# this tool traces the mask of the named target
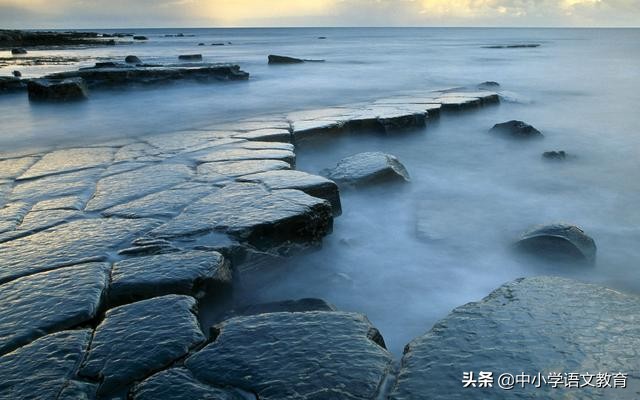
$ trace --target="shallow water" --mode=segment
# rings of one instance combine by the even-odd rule
[[[224,84],[174,84],[165,87],[92,92],[89,102],[70,105],[32,105],[23,94],[0,96],[0,148],[11,149],[27,146],[77,143],[202,126],[246,116],[342,104],[386,96],[409,90],[426,90],[496,80],[517,100],[471,112],[444,116],[425,130],[385,136],[366,134],[341,137],[329,143],[304,145],[298,149],[298,169],[316,173],[348,155],[364,151],[381,150],[398,156],[412,175],[411,184],[342,192],[343,213],[321,251],[299,256],[265,276],[263,286],[239,295],[242,301],[262,301],[321,296],[342,309],[365,312],[383,334],[391,351],[399,355],[406,342],[427,330],[454,307],[480,299],[502,283],[521,276],[556,274],[599,283],[640,294],[640,227],[639,133],[637,111],[640,100],[640,30],[484,29],[336,29],[136,30],[152,39],[147,43],[69,51],[64,53],[119,59],[130,53],[152,62],[173,62],[179,53],[203,53],[206,61],[236,62],[253,75],[249,82]],[[578,224],[598,243],[598,263],[590,269],[544,264],[517,257],[508,250],[511,242],[530,225],[558,221]],[[487,131],[494,123],[518,118],[537,126],[546,136],[543,141],[515,143],[488,135]],[[270,67],[265,64],[267,53],[326,59],[326,63]],[[542,161],[541,153],[546,150],[565,150],[576,157],[564,163]],[[540,43],[542,47],[523,49],[486,49],[482,45]],[[76,66],[20,68],[27,76]],[[200,42],[211,43],[232,41],[230,46],[196,46]],[[164,33],[196,34],[186,38],[164,38]],[[2,74],[14,67],[3,67]]]

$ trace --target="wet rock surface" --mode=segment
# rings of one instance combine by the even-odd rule
[[[0,399],[5,400],[28,399],[40,399],[45,400],[63,398],[59,396],[66,388],[73,384],[73,380],[82,361],[91,337],[91,330],[77,330],[60,332],[43,337],[13,352],[0,357]]]
[[[74,327],[91,320],[96,316],[109,280],[110,265],[102,263],[89,263],[36,274],[18,279],[0,286],[0,296],[2,300],[0,307],[0,355],[9,352],[45,334]]]
[[[204,340],[195,315],[195,299],[187,296],[170,295],[147,300],[111,309],[106,313],[104,321],[97,327],[86,359],[80,371],[81,376],[100,381],[99,394],[108,394],[124,388],[135,381],[144,378],[154,372],[168,367],[173,362],[187,354],[192,348]]]
[[[213,387],[214,386],[203,383],[197,380],[190,371],[185,368],[174,368],[154,375],[135,387],[132,397],[135,400],[155,400],[159,399],[172,400],[192,400],[196,399],[219,400],[244,400],[246,397],[233,390]]]
[[[384,382],[391,370],[392,360],[390,354],[372,339],[378,334],[368,320],[359,314],[336,312],[309,312],[305,313],[274,313],[230,319],[216,327],[218,334],[214,341],[185,361],[185,365],[200,382],[235,387],[254,394],[261,399],[318,399],[322,398],[351,399],[376,399]],[[217,368],[209,368],[212,362],[216,364]]]
[[[153,297],[171,294],[181,294],[199,297],[230,288],[232,283],[232,275],[230,267],[221,254],[215,252],[189,251],[133,258],[114,263],[109,294],[109,304],[118,305]]]
[[[348,186],[364,186],[388,182],[407,182],[411,179],[406,169],[395,156],[378,152],[369,152],[365,153],[360,153],[346,158],[340,161],[335,168],[323,171],[324,175],[341,185]]]
[[[568,155],[565,151],[561,150],[557,151],[547,151],[542,154],[542,157],[547,160],[554,161],[562,161],[566,160],[569,156]]]
[[[84,100],[88,98],[88,89],[86,83],[82,78],[72,77],[73,78],[55,79],[38,79],[30,80],[27,84],[29,99],[33,101],[45,101],[60,102]]]
[[[311,298],[304,298],[306,299],[294,300],[288,300],[266,303],[252,304],[236,308],[227,313],[223,319],[224,320],[238,316],[246,316],[280,312],[299,312],[322,311],[328,312],[337,310],[333,305],[321,299]]]
[[[516,244],[516,248],[520,251],[550,260],[584,262],[591,264],[595,263],[597,249],[595,241],[582,230],[576,226],[567,224],[552,224],[550,225],[542,225],[534,227],[522,234],[520,239]]]
[[[548,399],[568,396],[583,399],[609,398],[630,399],[636,398],[640,385],[639,379],[633,371],[640,370],[639,339],[640,298],[597,286],[556,277],[538,277],[521,279],[503,286],[481,301],[460,307],[434,326],[432,330],[407,345],[398,378],[390,398],[396,400],[413,399],[476,399],[479,395],[484,399]],[[512,390],[501,390],[497,385],[498,374],[505,373],[516,375],[522,373],[524,368],[524,374],[536,375],[539,371],[544,378],[555,372],[562,376],[566,373],[628,373],[627,389],[601,388],[565,388],[563,383],[556,388],[544,383],[539,389],[532,384],[523,389],[519,384]],[[462,388],[463,372],[474,371],[476,380],[480,371],[493,371],[496,381],[491,388]]]
[[[506,137],[516,139],[539,139],[543,137],[542,133],[532,126],[522,121],[513,120],[507,122],[496,124],[489,132]]]

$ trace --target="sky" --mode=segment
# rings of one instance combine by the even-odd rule
[[[509,27],[553,26],[564,27],[640,27],[640,0],[111,0],[0,0],[0,28],[82,28],[167,27],[251,27],[324,26],[486,26]]]

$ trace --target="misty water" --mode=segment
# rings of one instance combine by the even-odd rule
[[[414,91],[475,84],[487,80],[499,81],[508,98],[499,105],[459,114],[447,114],[423,130],[387,135],[368,133],[338,137],[332,141],[302,145],[297,150],[297,168],[314,174],[357,152],[379,150],[398,156],[413,178],[410,184],[341,192],[343,211],[321,250],[294,257],[254,278],[262,283],[236,295],[240,302],[267,301],[306,297],[322,297],[343,310],[362,312],[380,329],[390,350],[398,355],[407,342],[428,330],[439,319],[466,302],[478,300],[503,283],[518,277],[551,274],[600,283],[620,290],[640,294],[640,181],[636,178],[640,167],[640,134],[637,110],[640,103],[640,30],[528,29],[220,29],[216,30],[134,30],[149,37],[149,42],[102,48],[30,52],[34,55],[68,55],[87,57],[80,65],[135,54],[149,63],[175,62],[178,54],[203,53],[205,61],[238,63],[252,75],[249,82],[222,84],[172,84],[160,87],[93,91],[90,100],[80,104],[46,105],[29,103],[24,94],[0,95],[0,146],[3,150],[97,142],[106,139],[206,126],[249,116],[354,103]],[[559,221],[578,225],[595,239],[599,249],[595,267],[581,267],[543,263],[515,255],[509,247],[521,232],[533,225]],[[486,133],[493,124],[516,118],[531,123],[546,135],[543,141],[513,142]],[[324,63],[269,67],[265,57],[271,53],[328,60]],[[0,68],[0,75],[19,68],[26,77],[78,67],[74,64]],[[542,161],[542,151],[563,149],[573,156],[565,162]],[[491,49],[482,46],[538,42],[539,48]],[[195,37],[165,38],[164,34],[180,32]],[[209,46],[217,42],[228,43],[224,46]]]

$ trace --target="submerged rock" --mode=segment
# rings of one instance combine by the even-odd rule
[[[77,330],[60,332],[43,337],[13,352],[0,357],[0,400],[36,399],[40,400],[57,399],[67,399],[59,394],[68,387],[73,386],[78,367],[83,359],[91,337],[91,330]],[[82,399],[76,396],[76,400]]]
[[[15,76],[11,77],[6,77],[2,76],[0,79],[0,92],[11,92],[25,89],[27,85],[23,80]]]
[[[378,152],[368,152],[358,154],[342,159],[335,168],[323,171],[323,174],[340,185],[351,186],[363,186],[388,182],[407,182],[410,180],[408,172],[402,163],[394,156]]]
[[[88,263],[23,277],[0,286],[0,350],[0,354],[4,354],[28,343],[48,333],[71,328],[96,318],[105,291],[109,281],[110,265],[102,263]]]
[[[88,355],[80,371],[81,376],[100,381],[99,393],[103,395],[124,389],[130,384],[145,377],[154,372],[167,367],[173,362],[187,354],[192,348],[205,340],[201,331],[195,314],[196,306],[195,299],[187,296],[170,295],[154,298],[108,310],[103,321],[96,329]]]
[[[264,400],[303,399],[377,399],[392,368],[392,357],[375,339],[379,337],[379,332],[361,314],[336,312],[320,312],[288,313],[278,312],[230,319],[214,328],[215,340],[185,361],[185,365],[199,382],[241,388]]]
[[[640,380],[634,372],[640,370],[640,297],[623,294],[607,288],[556,277],[536,277],[516,280],[501,287],[479,302],[470,303],[456,309],[424,335],[406,345],[399,375],[390,399],[397,400],[504,399],[545,399],[566,398],[593,399],[609,398],[634,399]],[[567,387],[564,382],[570,382],[569,373],[594,375],[591,383],[596,385],[596,373],[609,374],[609,385],[600,389],[593,387]],[[497,383],[502,373],[535,377],[537,382],[514,384],[511,390],[501,389]],[[610,376],[621,372],[628,375],[627,389],[613,388],[614,381]],[[478,387],[480,371],[494,372],[492,387]],[[465,388],[463,382],[465,372],[472,372],[475,385]],[[559,384],[555,389],[550,378],[554,373],[559,377]]]
[[[109,305],[118,305],[153,297],[171,294],[181,294],[202,297],[206,294],[227,289],[231,286],[232,276],[229,264],[218,252],[188,251],[128,259],[114,264],[109,295]]]
[[[145,36],[137,35],[135,36],[133,36],[133,40],[144,41],[148,40],[149,39]]]
[[[27,88],[30,100],[35,101],[74,101],[88,99],[88,90],[85,82],[82,78],[76,77],[75,78],[57,79],[38,79],[30,80],[27,84]]]
[[[493,49],[507,49],[528,48],[536,48],[541,46],[540,44],[532,43],[526,43],[522,44],[517,44],[497,45],[483,46],[484,48]]]
[[[132,400],[195,400],[200,399],[205,400],[246,400],[245,396],[228,388],[218,388],[213,385],[203,383],[197,380],[189,370],[185,368],[178,367],[157,373],[144,381],[133,389]]]
[[[268,64],[296,64],[308,62],[324,62],[324,60],[320,60],[302,59],[286,56],[274,55],[268,55]]]
[[[553,224],[551,225],[544,225],[535,227],[524,233],[516,244],[517,248],[525,252],[547,259],[555,260],[578,261],[584,261],[588,263],[594,263],[597,249],[594,240],[578,227],[566,224]]]
[[[139,64],[143,62],[137,56],[133,55],[129,55],[125,57],[125,63],[135,64]]]
[[[177,57],[181,60],[190,61],[201,61],[203,58],[201,54],[189,54],[187,55],[179,55],[179,57]]]
[[[548,160],[557,161],[561,161],[566,160],[568,156],[566,152],[562,150],[558,151],[547,151],[542,154],[543,158]]]
[[[496,124],[489,132],[497,134],[507,137],[517,139],[521,139],[542,138],[543,134],[532,126],[522,121],[512,120],[507,122]]]

